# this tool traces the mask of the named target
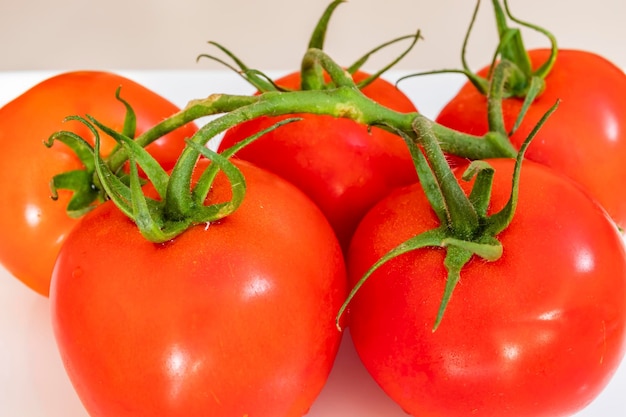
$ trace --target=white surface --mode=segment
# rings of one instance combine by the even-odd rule
[[[0,417],[88,417],[66,376],[56,348],[49,319],[48,300],[28,289],[0,267]],[[402,417],[406,416],[375,384],[361,365],[346,333],[344,341],[329,381],[308,415],[310,417]],[[119,71],[170,99],[182,107],[190,99],[206,96],[211,93],[246,93],[252,90],[242,80],[230,73],[200,72],[153,72]],[[401,85],[425,115],[433,117],[448,98],[452,96],[462,81],[458,76],[436,76],[409,80]],[[624,361],[612,381],[598,398],[575,417],[624,417],[626,413],[626,361]],[[0,106],[50,74],[50,72],[0,73]],[[389,78],[395,80],[399,73],[390,73]]]

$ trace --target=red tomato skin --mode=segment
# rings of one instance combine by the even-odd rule
[[[408,149],[401,138],[376,127],[369,128],[350,120],[321,115],[298,114],[303,120],[282,127],[265,135],[237,153],[237,157],[254,163],[290,181],[306,193],[321,209],[333,227],[343,247],[347,248],[350,238],[360,219],[371,206],[395,187],[410,184],[418,179]],[[378,79],[362,90],[364,94],[383,105],[401,112],[417,112],[415,106],[405,94],[384,79]],[[295,115],[277,117],[261,117],[239,125],[227,131],[219,147],[223,150],[264,128],[269,127],[278,121]],[[300,88],[300,73],[294,73],[277,80],[277,84],[287,88],[296,89]],[[353,78],[358,82],[368,75],[358,71]]]
[[[54,332],[67,372],[91,417],[158,416],[162,417],[301,416],[306,412],[322,388],[331,369],[342,335],[334,326],[334,318],[346,295],[346,279],[342,251],[329,225],[317,207],[296,188],[272,174],[240,162],[249,187],[244,202],[236,212],[222,221],[190,229],[166,244],[153,244],[143,239],[132,222],[108,202],[90,212],[72,232],[61,250],[54,272],[50,298]],[[220,176],[209,198],[225,201],[231,190]]]
[[[563,173],[582,185],[605,208],[621,228],[626,227],[626,199],[615,189],[620,189],[626,174],[626,78],[623,71],[603,57],[586,51],[561,49],[551,72],[545,79],[546,89],[532,104],[520,128],[511,138],[513,145],[518,148],[546,111],[560,99],[559,107],[539,131],[526,155],[528,159],[544,164]],[[488,131],[486,111],[486,99],[472,84],[466,84],[442,110],[435,120],[441,124],[465,132],[481,135]],[[504,100],[503,107],[506,127],[510,130],[522,106],[522,100],[513,98]],[[536,67],[549,57],[549,50],[538,49],[529,51],[530,59]]]
[[[365,282],[350,305],[350,330],[356,349],[366,368],[386,393],[408,413],[415,416],[447,416],[552,417],[569,416],[591,402],[607,384],[623,357],[626,344],[626,263],[623,245],[618,232],[604,210],[592,200],[573,182],[541,165],[526,160],[522,171],[519,203],[513,223],[498,236],[504,247],[504,255],[494,263],[474,258],[465,267],[439,328],[433,333],[432,329],[446,281],[442,249],[422,249],[405,254],[384,265]],[[373,208],[364,218],[356,232],[348,256],[349,285],[353,285],[378,258],[398,244],[419,233],[437,226],[438,222],[418,184],[396,191]],[[491,211],[501,208],[508,197],[513,162],[505,160],[493,160],[496,173]]]
[[[54,175],[82,167],[80,161],[66,145],[56,142],[51,149],[42,144],[52,133],[62,130],[73,131],[93,143],[93,139],[87,128],[78,121],[62,122],[68,116],[89,114],[107,125],[121,131],[124,122],[125,106],[115,98],[115,90],[121,86],[121,96],[134,108],[137,118],[137,134],[141,133],[177,111],[177,107],[157,94],[131,80],[116,74],[97,71],[65,72],[42,81],[0,109],[0,141],[2,148],[0,159],[4,172],[0,179],[0,199],[5,202],[0,210],[0,261],[8,271],[37,293],[48,296],[51,272],[60,246],[77,220],[69,217],[65,211],[70,194],[61,190],[57,201],[51,200],[50,181]],[[184,146],[184,139],[192,136],[196,129],[195,125],[190,124],[150,144],[147,148],[166,169],[171,169]],[[114,144],[113,140],[103,135],[103,152],[108,153]]]

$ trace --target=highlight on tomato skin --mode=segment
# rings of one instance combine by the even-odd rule
[[[334,326],[334,315],[345,297],[346,281],[342,251],[332,230],[322,213],[301,191],[279,177],[243,161],[235,161],[247,180],[246,197],[239,209],[219,222],[192,227],[169,242],[156,244],[146,240],[128,218],[110,201],[89,212],[70,233],[62,248],[53,275],[50,298],[54,334],[69,378],[91,417],[135,417],[139,415],[169,417],[229,417],[234,415],[299,417],[305,414],[323,387],[330,373],[342,336]],[[224,175],[218,175],[207,200],[215,203],[229,200],[231,191]]]
[[[569,416],[587,406],[606,386],[623,359],[626,348],[626,256],[621,237],[605,210],[569,179],[540,164],[525,160],[522,168],[518,206],[510,226],[498,235],[504,249],[502,257],[494,263],[475,258],[465,266],[439,327],[433,333],[433,324],[441,301],[446,279],[442,250],[425,248],[406,253],[391,260],[374,272],[358,291],[350,305],[350,333],[358,354],[367,369],[384,391],[411,416],[430,415],[465,416],[473,414],[507,416]],[[422,231],[437,227],[438,221],[418,184],[396,190],[367,213],[355,233],[348,255],[348,274],[351,287],[387,251]],[[509,195],[512,161],[494,160],[495,175],[490,212],[502,208]],[[467,191],[470,185],[458,179]]]

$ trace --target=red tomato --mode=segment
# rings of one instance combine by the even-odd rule
[[[281,178],[246,163],[239,162],[249,188],[242,204],[235,213],[217,223],[191,228],[166,244],[155,244],[143,239],[136,226],[108,201],[87,214],[68,236],[55,267],[50,296],[54,332],[66,370],[91,417],[157,416],[162,417],[303,416],[323,387],[336,356],[341,337],[334,325],[335,316],[346,295],[345,267],[340,247],[324,215],[302,192]],[[226,177],[219,177],[207,199],[215,203],[231,197]]]
[[[547,165],[563,173],[582,185],[595,198],[601,203],[621,228],[626,227],[626,198],[619,191],[626,173],[626,77],[623,71],[605,59],[592,53],[576,50],[560,50],[553,68],[546,80],[546,89],[531,106],[521,126],[511,139],[518,148],[540,118],[557,100],[562,99],[559,107],[542,128],[534,140],[526,155],[528,159]],[[486,99],[472,84],[466,84],[438,115],[436,121],[446,126],[462,131],[479,135],[487,133]],[[512,128],[522,104],[522,99],[511,98],[504,100],[503,106],[506,129]],[[531,60],[536,67],[544,62],[550,54],[549,49],[529,50]]]
[[[305,114],[300,114],[303,120],[272,131],[237,153],[237,157],[250,161],[283,177],[303,190],[321,209],[332,225],[343,247],[347,247],[350,238],[360,219],[373,204],[397,186],[409,184],[417,180],[416,172],[406,145],[401,138],[376,127],[369,128],[347,119]],[[378,79],[362,90],[364,94],[383,105],[401,112],[416,112],[414,105],[403,93],[385,80]],[[239,125],[226,132],[219,149],[223,150],[282,119],[293,115],[278,117],[262,117]],[[300,73],[294,73],[277,80],[277,84],[287,88],[296,89],[300,88]],[[354,77],[356,82],[366,78],[367,74],[358,71]]]
[[[541,165],[527,161],[522,169],[519,202],[512,224],[498,236],[504,247],[503,257],[493,263],[474,258],[465,266],[438,330],[432,331],[445,286],[444,251],[440,249],[423,249],[409,252],[386,263],[363,284],[350,305],[351,334],[360,358],[380,386],[408,413],[415,416],[512,416],[554,417],[568,416],[587,405],[606,385],[622,359],[626,345],[626,257],[619,233],[602,208],[570,180]],[[375,261],[398,244],[419,233],[437,227],[438,221],[418,184],[396,191],[373,208],[365,217],[355,233],[348,257],[349,283],[354,284]],[[513,160],[493,160],[496,171],[490,213],[503,207],[510,194]]]
[[[70,196],[69,192],[60,191],[58,201],[51,200],[50,181],[54,175],[83,167],[69,147],[56,142],[50,150],[42,144],[53,133],[60,130],[73,131],[87,140],[93,140],[87,127],[76,121],[62,123],[67,116],[89,114],[116,130],[122,130],[126,108],[115,96],[116,88],[121,87],[120,96],[131,105],[136,113],[138,135],[178,110],[172,103],[133,81],[112,73],[83,71],[63,73],[43,81],[0,109],[0,142],[2,146],[0,157],[3,173],[0,179],[0,199],[4,202],[0,211],[0,262],[15,276],[32,289],[43,295],[48,294],[52,268],[60,246],[77,220],[69,217],[65,211]],[[167,170],[172,167],[184,145],[184,139],[194,134],[196,127],[190,124],[160,139],[147,147]],[[103,151],[109,152],[114,143],[112,139],[103,136]]]

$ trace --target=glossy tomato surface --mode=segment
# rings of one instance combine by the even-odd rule
[[[456,416],[547,417],[569,416],[589,404],[607,384],[623,357],[626,344],[626,260],[620,235],[604,210],[570,180],[538,164],[526,160],[522,169],[519,203],[512,224],[498,236],[504,247],[503,257],[491,263],[475,257],[465,266],[439,327],[432,331],[446,281],[443,250],[430,248],[413,251],[391,260],[375,272],[358,291],[350,306],[351,334],[357,351],[366,368],[387,394],[412,416]],[[356,232],[348,256],[349,282],[353,285],[375,261],[398,244],[419,233],[438,226],[438,222],[418,184],[395,192],[375,206],[365,217]],[[491,213],[504,206],[510,191],[512,160],[494,160],[495,176]]]
[[[54,175],[82,167],[81,163],[69,147],[59,142],[48,148],[43,144],[55,131],[66,130],[72,131],[93,143],[93,138],[87,127],[77,121],[64,122],[65,117],[88,114],[118,131],[122,129],[126,111],[125,106],[115,98],[116,88],[121,87],[120,96],[134,108],[137,120],[137,135],[179,110],[174,104],[134,81],[113,73],[94,71],[60,73],[41,82],[0,108],[0,164],[4,173],[0,177],[0,198],[3,202],[0,211],[0,262],[15,276],[41,295],[48,295],[51,272],[58,249],[77,220],[67,216],[65,211],[70,194],[61,189],[57,202],[51,199],[50,182]],[[172,167],[184,145],[184,140],[195,132],[195,126],[190,124],[156,141],[147,148],[167,170]],[[108,153],[114,144],[113,140],[103,135],[103,153]]]
[[[601,203],[621,228],[626,227],[626,199],[622,193],[618,192],[626,175],[626,87],[626,76],[622,70],[602,57],[592,53],[578,50],[560,50],[553,68],[545,80],[546,87],[543,93],[533,102],[522,124],[510,140],[518,148],[542,116],[557,100],[561,100],[559,106],[538,133],[526,155],[528,159],[544,164],[562,172],[582,185],[595,198]],[[467,83],[452,100],[445,106],[436,119],[441,124],[466,132],[481,135],[488,131],[486,98],[472,85]],[[503,104],[506,128],[511,129],[522,105],[522,99],[506,99]],[[549,50],[539,49],[528,51],[533,65],[538,66],[548,59]]]
[[[417,176],[408,149],[401,138],[376,127],[369,128],[350,120],[318,115],[298,114],[304,120],[283,126],[265,135],[236,154],[238,158],[250,161],[283,177],[301,189],[319,206],[331,223],[343,247],[347,247],[350,238],[359,220],[372,205],[395,187],[417,181]],[[406,95],[384,79],[378,79],[362,90],[365,95],[385,106],[401,112],[415,112],[416,108]],[[241,124],[227,131],[219,147],[222,150],[263,129],[271,126],[279,120],[293,115],[277,117],[263,117]],[[300,88],[300,73],[294,73],[275,81],[285,88],[296,89]],[[358,82],[366,77],[367,73],[357,72],[353,78]]]
[[[302,192],[281,178],[246,163],[239,163],[248,185],[245,201],[235,213],[216,223],[194,227],[165,244],[151,244],[140,235],[135,225],[108,201],[85,216],[66,240],[55,268],[50,298],[53,326],[60,353],[74,387],[91,416],[227,417],[236,416],[298,417],[304,415],[325,384],[342,337],[333,322],[346,293],[346,276],[341,249],[331,228],[321,212]],[[208,196],[212,203],[229,199],[230,188],[221,176]]]

